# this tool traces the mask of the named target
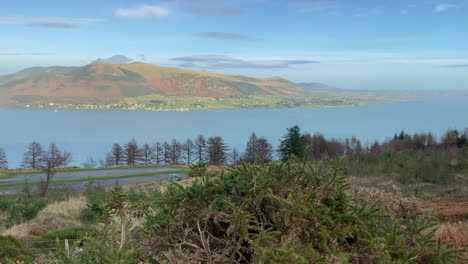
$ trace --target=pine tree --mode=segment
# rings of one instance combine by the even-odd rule
[[[282,160],[287,160],[293,157],[303,158],[305,155],[305,145],[306,147],[305,141],[298,126],[294,126],[287,129],[287,133],[283,137],[280,143],[280,146],[278,151]]]

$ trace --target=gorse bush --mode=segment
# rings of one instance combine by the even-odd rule
[[[242,164],[217,178],[206,177],[187,187],[174,182],[154,203],[155,213],[147,213],[145,230],[148,235],[145,242],[146,256],[161,262],[167,261],[171,263],[195,263],[199,262],[216,263],[448,263],[458,257],[458,253],[437,242],[431,229],[431,221],[423,215],[410,212],[399,214],[385,206],[380,206],[378,202],[367,203],[353,198],[352,193],[340,165],[334,163],[324,169],[316,168],[307,163],[303,164],[292,162],[279,162],[262,165],[254,165]]]
[[[46,198],[27,195],[21,195],[11,199],[5,199],[9,202],[5,203],[1,203],[2,208],[0,210],[4,211],[8,217],[4,220],[4,224],[8,227],[21,223],[34,218],[42,209],[46,207],[47,203]]]
[[[88,224],[93,223],[97,223],[100,219],[105,213],[105,206],[106,200],[109,196],[108,192],[104,187],[100,186],[96,186],[89,184],[86,189],[85,194],[86,194],[87,204],[85,209],[81,213],[81,219],[83,222]]]
[[[208,171],[208,162],[200,161],[198,161],[198,162],[189,166],[190,171],[189,174],[190,177],[203,177],[207,175]]]
[[[0,236],[0,263],[31,263],[33,257],[31,252],[27,249],[25,245],[11,236]]]
[[[64,250],[60,250],[53,255],[53,263],[78,263],[82,264],[87,263],[91,264],[98,263],[113,263],[117,264],[138,263],[138,259],[140,248],[137,240],[133,238],[133,232],[135,228],[132,222],[139,217],[133,214],[138,210],[130,206],[126,195],[120,186],[109,192],[102,208],[104,212],[100,216],[101,224],[91,233],[88,232],[84,237],[73,244],[71,252],[65,252]]]

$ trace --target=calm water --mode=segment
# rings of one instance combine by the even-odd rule
[[[56,112],[50,109],[43,110],[25,109],[0,109],[0,144],[7,152],[10,167],[18,166],[28,143],[34,140],[47,144],[53,141],[62,148],[73,153],[74,164],[80,165],[87,156],[91,156],[96,160],[102,159],[114,142],[125,143],[128,139],[135,138],[140,143],[153,143],[174,138],[181,140],[201,134],[208,136],[217,135],[223,136],[230,147],[235,147],[242,151],[249,136],[254,131],[259,135],[265,136],[273,143],[277,145],[286,128],[297,124],[305,131],[323,133],[327,136],[341,138],[354,135],[364,141],[383,140],[402,130],[409,132],[431,131],[439,136],[448,128],[462,129],[468,126],[468,97],[444,97],[440,98],[425,98],[402,102],[382,104],[371,104],[355,107],[341,107],[306,109],[301,108],[291,109],[247,109],[182,112],[159,112],[103,110],[60,110]]]

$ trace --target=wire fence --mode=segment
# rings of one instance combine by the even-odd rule
[[[79,247],[74,245],[77,243],[75,242],[82,241],[82,239],[58,239],[58,238],[54,240],[34,240],[28,241],[26,242],[26,246],[33,252],[37,254],[44,254],[52,252],[56,252],[57,250],[62,249],[66,251],[66,252],[70,252],[70,248],[77,248]]]

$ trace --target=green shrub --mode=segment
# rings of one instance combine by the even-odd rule
[[[148,255],[156,256],[159,261],[186,263],[202,262],[227,263],[237,262],[252,263],[448,263],[459,256],[458,252],[452,250],[447,246],[437,243],[431,230],[432,225],[430,219],[418,214],[398,214],[376,203],[358,203],[351,194],[349,186],[344,176],[341,167],[334,163],[324,168],[316,168],[309,164],[302,164],[290,162],[279,162],[262,165],[242,164],[217,178],[206,177],[186,187],[174,182],[161,197],[154,202],[154,213],[148,213],[145,230],[148,234],[145,244],[149,250]]]
[[[22,195],[18,197],[11,200],[7,207],[5,211],[8,216],[6,221],[9,227],[23,222],[29,220],[33,219],[47,204],[47,200],[43,197],[26,195]]]
[[[208,171],[208,162],[200,161],[196,162],[198,163],[192,164],[190,165],[189,170],[190,168],[189,176],[192,177],[204,177],[207,175]]]
[[[12,261],[10,262],[19,261],[23,261],[27,263],[31,263],[32,259],[32,254],[22,243],[11,236],[0,236],[0,263],[3,263],[7,261]]]
[[[105,212],[105,206],[106,200],[109,195],[107,191],[104,187],[100,186],[95,186],[90,183],[87,187],[85,192],[87,201],[87,205],[81,213],[81,220],[85,223],[89,224],[93,223],[97,223],[104,214]]]

